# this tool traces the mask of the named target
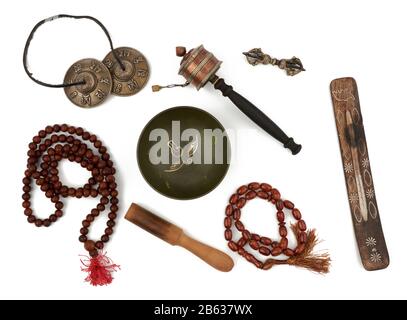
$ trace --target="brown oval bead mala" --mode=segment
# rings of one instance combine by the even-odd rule
[[[282,200],[280,192],[267,183],[261,183],[253,182],[239,187],[236,191],[229,199],[229,203],[226,208],[224,222],[225,229],[224,237],[228,242],[228,246],[232,251],[236,252],[258,268],[266,270],[271,268],[273,265],[286,264],[304,267],[316,272],[325,273],[329,272],[330,260],[328,253],[316,254],[311,252],[318,241],[314,230],[307,231],[307,227],[305,222],[302,218],[301,212],[295,207],[294,203],[288,200]],[[256,198],[264,199],[272,203],[277,208],[276,217],[278,224],[279,232],[281,239],[278,241],[274,241],[268,237],[264,237],[247,230],[241,220],[241,211],[247,202]],[[289,248],[287,239],[288,231],[286,226],[284,209],[290,210],[293,217],[297,222],[291,227],[296,236],[297,246],[293,249]],[[247,244],[253,250],[258,252],[262,255],[275,257],[283,254],[288,258],[285,260],[279,260],[270,258],[262,262],[244,248]],[[241,233],[241,237],[236,241],[233,240],[232,226]]]
[[[95,259],[100,256],[100,263],[112,271],[119,266],[111,264],[111,260],[98,252],[104,248],[104,244],[108,242],[113,232],[117,215],[119,201],[115,174],[116,170],[107,149],[97,137],[80,127],[69,126],[65,124],[48,126],[43,130],[39,131],[29,144],[27,168],[24,174],[23,185],[22,205],[28,221],[38,227],[48,227],[62,217],[64,204],[61,200],[68,197],[84,198],[91,197],[95,198],[101,196],[100,201],[96,208],[92,209],[83,221],[80,230],[79,241],[83,243],[90,256]],[[62,184],[59,177],[58,163],[64,159],[78,163],[92,173],[87,184],[79,188],[73,188]],[[45,219],[36,218],[31,207],[31,181],[36,183],[55,206],[55,212]],[[99,240],[95,241],[88,239],[88,234],[90,226],[101,213],[106,210],[110,201],[110,211],[108,215],[107,227]],[[85,271],[92,272],[88,269],[92,262],[84,264],[87,268]],[[86,142],[92,143],[95,151],[90,148]],[[111,282],[110,276],[107,281]]]

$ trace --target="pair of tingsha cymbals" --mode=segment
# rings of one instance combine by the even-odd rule
[[[71,102],[80,107],[85,108],[91,108],[99,105],[106,100],[110,93],[120,96],[130,96],[136,94],[144,87],[148,80],[149,76],[149,66],[147,61],[143,54],[132,48],[124,47],[114,49],[116,56],[121,61],[120,65],[112,51],[101,61],[89,58],[80,60],[73,64],[68,70],[64,79],[64,83],[84,83],[73,86],[64,88],[66,95]]]

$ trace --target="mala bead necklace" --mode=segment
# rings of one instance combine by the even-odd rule
[[[300,210],[296,208],[292,202],[288,200],[282,200],[280,192],[266,183],[260,183],[255,182],[241,186],[230,198],[225,211],[226,216],[224,220],[224,225],[226,229],[224,235],[230,249],[240,255],[260,269],[267,270],[276,265],[288,264],[309,269],[318,273],[325,273],[329,272],[330,260],[328,253],[317,254],[312,252],[315,246],[318,242],[316,235],[315,230],[308,230],[305,222],[302,218]],[[264,199],[272,203],[277,209],[276,216],[278,223],[279,233],[281,237],[279,241],[273,240],[268,237],[264,237],[247,230],[241,220],[241,211],[247,202],[256,198]],[[288,230],[286,225],[284,209],[290,210],[292,215],[296,222],[291,228],[295,235],[297,243],[296,247],[292,249],[288,247]],[[288,259],[283,260],[270,258],[262,262],[251,253],[245,249],[246,245],[254,251],[258,251],[261,255],[276,257],[284,254]],[[240,239],[234,239],[233,234],[233,225],[241,234]]]
[[[64,88],[67,98],[76,105],[83,108],[89,108],[97,106],[106,100],[110,93],[120,96],[130,96],[139,92],[145,85],[149,77],[149,66],[145,57],[138,50],[128,47],[114,48],[111,38],[105,26],[96,18],[89,16],[79,16],[63,14],[59,14],[49,18],[39,21],[34,27],[29,35],[25,45],[23,57],[23,63],[24,69],[29,78],[40,85],[52,88]],[[96,59],[82,59],[74,63],[67,71],[64,80],[63,84],[50,84],[39,80],[35,78],[28,68],[27,58],[30,44],[38,28],[44,24],[61,18],[87,19],[96,23],[103,31],[108,39],[111,51],[105,57],[102,62]]]
[[[82,222],[79,239],[90,256],[81,261],[83,265],[82,270],[89,273],[85,280],[94,285],[105,285],[111,283],[113,278],[111,273],[120,267],[115,264],[104,254],[102,250],[110,239],[113,232],[117,215],[119,201],[115,174],[116,170],[108,152],[106,148],[96,136],[79,127],[64,125],[48,126],[34,137],[29,145],[27,165],[23,180],[23,201],[22,205],[28,222],[38,227],[48,227],[62,217],[64,204],[61,198],[74,197],[79,198],[96,197],[100,196],[100,201],[96,208],[92,209]],[[59,176],[58,163],[64,159],[77,163],[92,173],[88,181],[83,187],[75,188],[64,185],[61,181]],[[33,181],[55,205],[55,212],[45,219],[36,217],[31,206],[31,194]],[[88,236],[89,228],[98,216],[109,207],[107,226],[102,236],[97,240],[91,240]],[[94,150],[87,143],[87,142],[93,143]]]

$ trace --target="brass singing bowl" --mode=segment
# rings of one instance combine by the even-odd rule
[[[159,193],[169,198],[186,200],[200,197],[210,192],[220,184],[228,171],[230,160],[230,141],[223,126],[217,119],[207,112],[194,107],[181,106],[168,109],[160,113],[150,120],[141,133],[137,148],[137,156],[139,168],[146,182]],[[179,120],[181,137],[188,129],[194,129],[195,134],[183,139],[177,139],[176,129],[173,124]],[[163,153],[168,153],[169,162],[163,161],[157,163],[157,156],[164,160]],[[219,130],[223,135],[209,135],[210,130]],[[156,132],[168,132],[168,137],[160,134],[158,139]],[[180,154],[188,154],[189,157],[179,159]],[[218,157],[214,158],[218,147]],[[201,159],[200,163],[194,159]],[[152,154],[155,157],[152,162]],[[207,161],[203,161],[207,155]]]

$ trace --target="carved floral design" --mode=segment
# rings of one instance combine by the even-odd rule
[[[372,247],[376,246],[376,242],[377,243],[375,238],[373,237],[368,237],[366,240],[366,246],[371,247]]]

